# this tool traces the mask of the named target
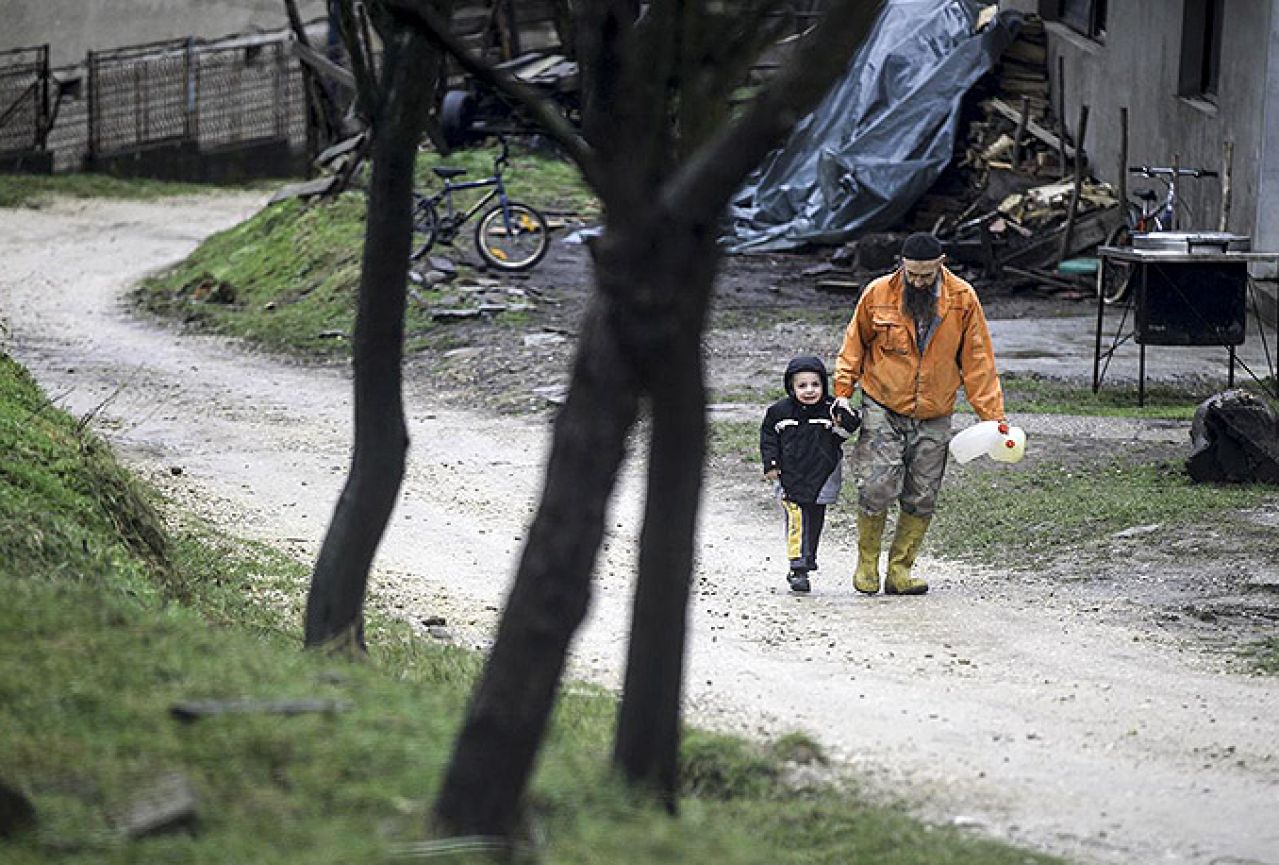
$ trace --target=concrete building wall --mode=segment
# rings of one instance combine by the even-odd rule
[[[1264,242],[1258,248],[1268,250],[1279,250],[1279,97],[1279,24],[1279,0],[1269,0],[1270,20],[1266,32],[1269,48],[1268,61],[1257,69],[1257,77],[1267,98],[1263,99],[1263,116],[1260,121],[1261,139],[1258,148],[1258,178],[1256,184],[1257,212],[1255,236]],[[1268,276],[1273,279],[1279,276],[1272,269]]]
[[[209,39],[256,29],[275,30],[288,24],[283,0],[0,0],[0,49],[50,44],[52,66],[63,66],[83,62],[87,50],[98,50],[191,36]],[[299,11],[304,21],[324,17],[326,5],[324,0],[298,0]]]
[[[1279,158],[1279,110],[1267,96],[1270,79],[1279,79],[1279,69],[1269,69],[1277,0],[1229,0],[1226,5],[1217,99],[1213,102],[1179,96],[1184,0],[1163,0],[1157,3],[1109,3],[1105,42],[1089,39],[1058,23],[1049,22],[1049,61],[1056,105],[1056,88],[1064,86],[1066,124],[1073,130],[1081,103],[1090,108],[1086,145],[1094,175],[1113,183],[1119,179],[1121,150],[1120,109],[1127,106],[1129,127],[1128,163],[1168,165],[1176,154],[1182,167],[1222,169],[1224,142],[1233,140],[1232,201],[1228,230],[1253,236],[1253,249],[1279,251],[1279,220],[1259,217],[1258,185],[1264,172],[1279,177],[1274,161]],[[1190,180],[1179,185],[1194,221],[1181,228],[1217,229],[1222,185],[1216,180]],[[1129,177],[1130,186],[1145,185],[1162,190],[1157,182]],[[1058,56],[1063,60],[1064,80],[1056,80]]]

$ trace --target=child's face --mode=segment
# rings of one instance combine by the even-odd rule
[[[816,372],[804,371],[795,374],[792,380],[792,386],[797,400],[803,404],[810,405],[817,403],[823,395],[823,391],[820,377]]]

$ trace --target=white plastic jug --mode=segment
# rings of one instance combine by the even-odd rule
[[[1001,440],[993,445],[988,453],[993,460],[1005,463],[1016,463],[1024,457],[1026,440],[1025,432],[1021,427],[1010,426],[1006,434],[1000,436]]]
[[[962,430],[952,437],[949,446],[951,455],[961,464],[967,463],[981,455],[990,453],[997,446],[1002,446],[1004,435],[999,431],[1000,421],[990,420],[976,423]]]

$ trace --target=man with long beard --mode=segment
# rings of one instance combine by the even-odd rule
[[[934,511],[946,464],[952,414],[960,385],[979,419],[1005,421],[1003,394],[985,316],[973,287],[946,268],[941,243],[931,234],[917,232],[905,239],[899,269],[868,284],[845,333],[833,376],[836,405],[846,409],[857,385],[862,391],[862,428],[855,454],[858,462],[858,561],[853,584],[859,592],[874,594],[880,590],[879,559],[887,512],[895,498],[900,506],[884,582],[886,594],[924,594],[929,584],[910,574]]]

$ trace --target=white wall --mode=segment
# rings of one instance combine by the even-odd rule
[[[0,49],[49,44],[54,67],[82,62],[87,51],[118,47],[190,36],[213,38],[256,29],[275,30],[288,24],[283,0],[0,0]],[[298,7],[304,22],[325,16],[325,0],[298,0]]]
[[[1222,34],[1219,96],[1214,104],[1178,97],[1183,2],[1170,0],[1159,7],[1164,14],[1152,16],[1144,3],[1109,3],[1107,36],[1104,43],[1083,38],[1061,25],[1049,24],[1049,60],[1054,80],[1054,102],[1062,82],[1055,80],[1057,57],[1064,59],[1066,119],[1068,127],[1075,127],[1081,102],[1090,105],[1086,146],[1095,176],[1116,183],[1120,169],[1120,107],[1129,108],[1129,164],[1167,164],[1177,154],[1182,167],[1221,168],[1224,141],[1234,141],[1232,201],[1228,230],[1252,236],[1254,249],[1279,250],[1279,236],[1257,216],[1264,202],[1257,197],[1259,181],[1267,171],[1275,176],[1279,144],[1263,150],[1267,132],[1279,129],[1271,85],[1277,78],[1268,78],[1268,57],[1272,51],[1271,8],[1277,0],[1233,0]],[[1180,186],[1193,221],[1183,229],[1216,229],[1222,189],[1216,180],[1190,180]],[[1130,177],[1130,186],[1161,187],[1155,182]]]

